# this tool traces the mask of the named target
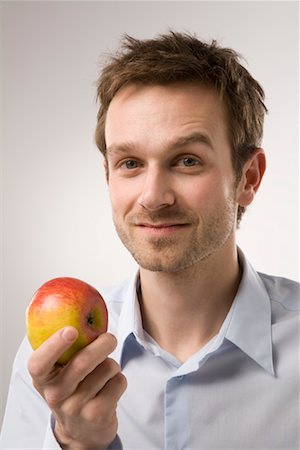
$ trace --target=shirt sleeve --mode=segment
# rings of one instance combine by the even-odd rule
[[[110,445],[107,450],[123,450],[123,446],[119,436],[117,434],[114,440]]]
[[[12,449],[18,450],[19,449],[43,449],[43,445],[45,438],[48,424],[50,421],[50,411],[45,401],[33,387],[31,378],[27,368],[28,357],[32,351],[29,343],[26,337],[25,337],[17,353],[13,366],[10,382],[6,407],[2,427],[0,439],[0,448],[5,450]]]
[[[43,445],[43,450],[54,450],[61,449],[61,448],[55,437],[54,432],[55,420],[52,414],[46,430],[45,439]]]

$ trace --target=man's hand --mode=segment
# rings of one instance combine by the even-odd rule
[[[114,336],[108,333],[103,334],[75,355],[66,366],[59,366],[55,364],[58,359],[71,345],[76,339],[78,334],[76,328],[67,327],[54,334],[37,349],[33,353],[29,360],[28,368],[33,380],[33,385],[46,401],[53,413],[56,420],[55,433],[57,439],[63,449],[82,450],[104,450],[115,438],[117,431],[117,421],[116,412],[117,402],[125,390],[127,384],[118,364],[107,356],[116,348],[116,340]]]

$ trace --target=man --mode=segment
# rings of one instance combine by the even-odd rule
[[[68,365],[59,368],[55,364],[58,358],[76,338],[78,332],[70,326],[60,331],[32,353],[25,338],[16,358],[2,435],[2,448],[56,448],[86,450],[117,448],[147,450],[152,449],[299,449],[298,371],[298,285],[293,281],[256,273],[236,244],[236,229],[246,208],[253,200],[265,171],[265,155],[261,147],[265,107],[263,89],[240,64],[234,51],[219,47],[215,41],[208,45],[189,35],[171,32],[155,39],[140,41],[126,36],[121,50],[104,69],[99,79],[98,92],[100,103],[96,133],[96,142],[103,155],[115,226],[121,239],[138,263],[140,271],[121,286],[102,292],[109,308],[109,331],[74,356]]]

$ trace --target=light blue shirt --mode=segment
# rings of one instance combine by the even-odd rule
[[[218,334],[204,347],[182,364],[173,356],[159,347],[155,341],[143,330],[140,310],[137,295],[138,274],[119,287],[101,290],[109,308],[109,331],[117,335],[118,345],[112,356],[120,363],[129,384],[118,405],[118,437],[111,448],[118,448],[121,440],[124,450],[186,450],[263,449],[300,450],[299,379],[299,284],[293,281],[257,273],[246,260],[240,250],[239,256],[243,271],[241,283],[231,308]],[[51,414],[46,404],[33,389],[26,365],[31,350],[26,337],[15,358],[1,440],[1,449],[59,449],[50,425]]]

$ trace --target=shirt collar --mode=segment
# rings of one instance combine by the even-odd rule
[[[274,375],[274,371],[272,355],[271,318],[271,308],[269,296],[263,283],[257,272],[255,271],[246,259],[242,251],[238,247],[239,260],[243,269],[243,273],[239,288],[231,309],[228,314],[221,329],[223,336],[239,348],[264,369]],[[118,346],[114,354],[115,359],[120,363],[127,338],[133,334],[138,342],[145,347],[145,338],[142,323],[141,313],[137,296],[137,290],[139,286],[139,272],[137,272],[129,281],[124,297],[124,301],[120,315],[117,336]]]
[[[128,286],[124,294],[124,300],[120,314],[118,325],[117,336],[116,334],[118,345],[114,353],[114,357],[120,364],[126,340],[132,333],[136,337],[142,335],[143,333],[142,321],[140,307],[138,301],[137,294],[137,290],[140,282],[139,271],[138,271],[128,280]]]
[[[243,273],[239,288],[234,301],[231,319],[224,337],[233,343],[263,368],[274,376],[274,370],[272,352],[271,313],[271,305],[269,296],[265,287],[258,273],[252,267],[246,259],[242,251],[238,249],[240,263],[243,268]]]

